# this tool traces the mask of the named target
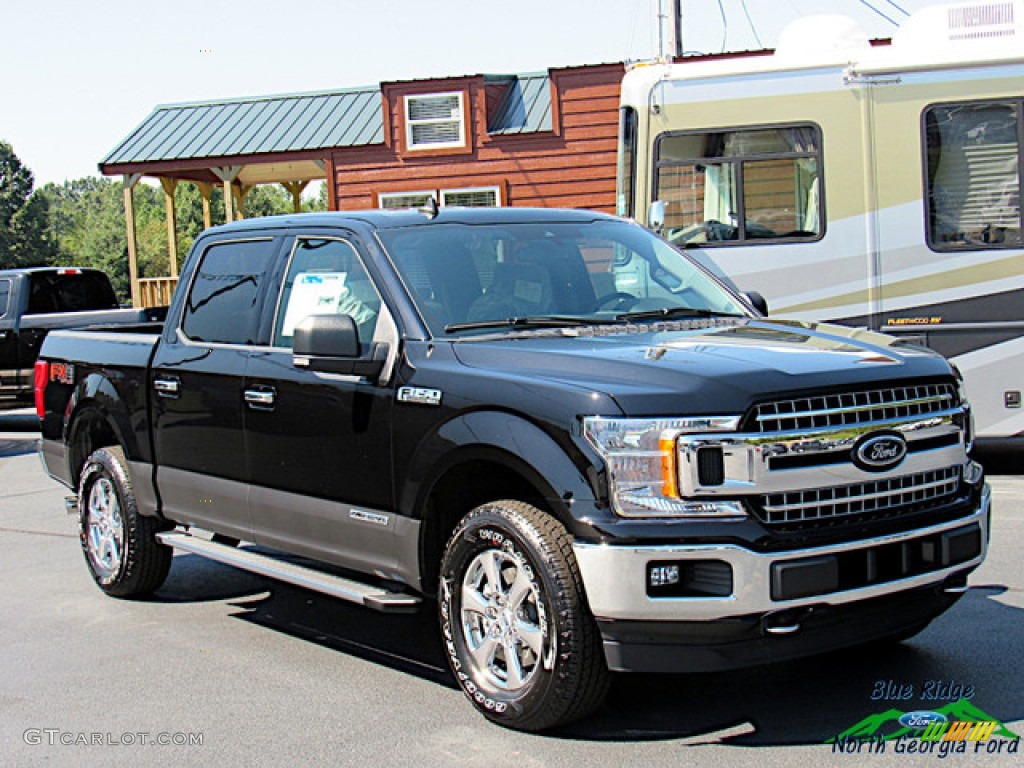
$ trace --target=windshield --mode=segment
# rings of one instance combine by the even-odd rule
[[[487,328],[620,323],[692,316],[750,314],[739,300],[677,250],[634,223],[615,220],[596,220],[582,223],[532,223],[475,225],[448,223],[377,232],[434,337],[469,335]]]

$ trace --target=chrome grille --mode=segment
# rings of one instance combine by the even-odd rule
[[[961,474],[958,466],[843,486],[762,495],[759,512],[762,522],[768,525],[801,527],[846,522],[853,516],[884,516],[888,513],[903,513],[936,507],[953,500],[959,491]]]
[[[957,391],[952,383],[935,383],[864,391],[811,396],[778,401],[762,404],[755,408],[756,431],[768,433],[837,427],[921,416],[944,411],[955,407],[958,403]]]

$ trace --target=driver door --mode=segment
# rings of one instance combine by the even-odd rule
[[[368,352],[384,305],[360,259],[359,242],[350,235],[298,236],[291,241],[288,267],[281,283],[270,348],[253,351],[245,378],[245,425],[254,542],[365,571],[386,567],[392,557],[395,520],[391,464],[391,422],[394,390],[356,376],[318,372],[295,367],[292,362],[292,337],[296,324],[310,314],[350,314],[356,321],[364,354]]]

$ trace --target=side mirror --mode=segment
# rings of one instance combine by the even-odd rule
[[[759,292],[753,291],[749,291],[742,294],[749,304],[761,314],[765,316],[769,314],[767,301]]]
[[[649,209],[648,216],[648,228],[660,235],[664,233],[666,218],[666,202],[658,200],[652,203]]]
[[[358,329],[352,315],[309,315],[297,324],[293,337],[293,366],[309,370],[361,376],[371,378],[378,376],[383,368],[386,355],[376,348],[371,358],[360,357],[360,343]]]

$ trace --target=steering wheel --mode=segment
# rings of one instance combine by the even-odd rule
[[[626,292],[618,291],[603,295],[596,300],[596,308],[598,311],[606,309],[611,310],[619,310],[627,308],[637,301],[637,297]]]
[[[667,238],[674,243],[698,245],[707,242],[717,242],[737,239],[738,233],[737,227],[714,220],[709,220],[672,231]]]

